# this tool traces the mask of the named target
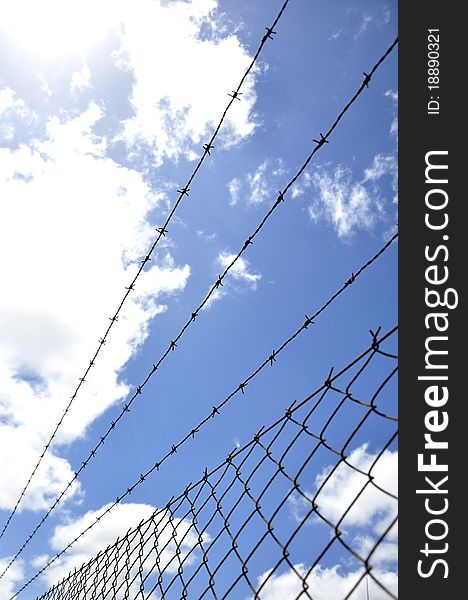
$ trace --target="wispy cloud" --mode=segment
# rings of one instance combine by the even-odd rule
[[[10,87],[5,87],[0,90],[0,114],[10,111],[22,114],[26,110],[26,106],[24,100],[18,98],[14,91]]]
[[[236,262],[229,272],[229,276],[235,280],[241,282],[246,283],[251,290],[256,290],[258,281],[261,279],[261,275],[252,273],[249,270],[249,264],[247,260],[241,257],[239,257]],[[220,266],[224,268],[231,264],[236,255],[225,252],[222,252],[218,257],[217,261]]]
[[[83,64],[80,70],[73,73],[71,79],[70,88],[72,93],[75,93],[87,88],[90,86],[91,76],[91,72],[89,68],[86,64]]]
[[[231,268],[222,286],[215,290],[206,306],[209,307],[216,301],[224,297],[231,292],[256,291],[258,284],[262,277],[261,274],[251,272],[249,262],[241,256]],[[225,251],[219,254],[215,262],[216,267],[223,270],[232,263],[236,255]]]
[[[0,126],[0,137],[7,141],[13,139],[18,121],[33,122],[34,114],[28,107],[23,99],[18,97],[14,90],[9,87],[4,87],[0,89],[0,115],[1,119]]]
[[[374,17],[370,15],[366,14],[364,14],[360,25],[358,29],[354,35],[354,40],[356,40],[364,34],[367,30],[370,24],[374,19]]]
[[[327,41],[330,41],[335,40],[339,38],[344,34],[344,30],[341,28],[337,30],[336,30],[332,33],[331,33],[327,39]]]
[[[331,224],[335,229],[339,237],[343,239],[350,239],[358,229],[371,230],[380,222],[388,218],[386,211],[386,206],[379,183],[382,178],[390,177],[390,184],[396,200],[397,186],[397,161],[394,154],[377,154],[373,159],[372,164],[365,169],[361,179],[356,180],[351,168],[340,165],[332,171],[328,170],[324,167],[320,168],[312,174],[306,172],[301,181],[294,186],[291,193],[294,199],[306,195],[311,198],[308,207],[309,218],[314,222],[323,220]]]
[[[233,178],[227,185],[228,190],[230,195],[230,204],[233,205],[237,204],[240,198],[241,183],[240,179],[236,178]]]
[[[269,165],[269,161],[265,160],[257,169],[255,172],[247,174],[246,180],[250,190],[248,196],[248,203],[255,204],[263,203],[268,197],[270,193],[270,183],[267,178],[266,174],[267,168]]]
[[[391,185],[392,189],[395,194],[394,200],[396,201],[396,196],[398,188],[398,168],[396,156],[392,154],[378,154],[374,157],[372,165],[364,170],[363,182],[376,182],[386,175],[391,176]]]
[[[346,36],[352,39],[356,42],[374,27],[380,29],[388,25],[391,21],[392,13],[388,6],[376,4],[376,5],[369,4],[363,13],[357,6],[353,5],[348,8],[346,12],[346,18],[347,24],[331,33],[327,39],[330,41]]]
[[[324,170],[314,173],[312,180],[313,185],[318,195],[313,199],[308,208],[308,213],[311,220],[315,222],[324,219],[332,224],[340,238],[350,238],[357,229],[372,229],[376,223],[383,215],[383,206],[382,201],[376,193],[368,188],[361,182],[354,182],[351,169],[340,166],[331,173]]]
[[[313,180],[312,176],[309,172],[305,172],[300,182],[294,184],[291,191],[291,195],[293,199],[303,196],[306,190],[310,188]]]
[[[390,134],[398,140],[398,119],[397,115],[398,97],[398,92],[392,90],[388,90],[385,92],[385,96],[391,99],[393,103],[394,107],[394,117],[391,124],[390,130]]]
[[[277,191],[277,184],[281,177],[287,172],[284,163],[282,159],[271,160],[266,158],[254,171],[248,173],[242,178],[237,177],[231,180],[228,184],[228,190],[230,194],[230,204],[235,206],[242,198],[247,204],[254,205],[261,204],[268,200],[273,200],[273,196]]]
[[[207,233],[202,230],[197,230],[197,236],[203,240],[207,242],[215,240],[217,238],[217,234],[215,233]]]

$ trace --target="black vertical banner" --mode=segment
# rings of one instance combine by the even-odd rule
[[[467,133],[463,92],[466,69],[464,65],[466,35],[462,34],[462,19],[453,2],[400,2],[399,29],[399,168],[400,230],[399,252],[400,360],[401,374],[399,396],[401,432],[400,443],[400,528],[399,553],[400,597],[435,600],[467,597],[466,584],[465,550],[460,547],[466,528],[465,465],[468,441],[464,418],[467,401],[463,376],[468,376],[468,368],[462,366],[466,352],[463,343],[467,333],[464,315],[465,296],[462,290],[462,280],[467,274],[465,240],[468,236],[464,219],[468,199],[460,183],[468,153],[464,147]]]

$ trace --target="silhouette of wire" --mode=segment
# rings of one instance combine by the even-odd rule
[[[381,350],[381,346],[389,342],[397,331],[396,326],[383,335],[371,331],[372,343],[338,372],[331,370],[323,383],[299,403],[293,402],[275,422],[259,430],[247,444],[234,450],[210,472],[207,468],[197,483],[189,483],[184,491],[97,555],[47,591],[39,600],[83,598],[150,598],[154,591],[164,597],[186,598],[191,590],[194,597],[229,598],[235,587],[239,596],[249,593],[256,599],[281,568],[286,566],[302,588],[296,598],[315,598],[308,579],[334,544],[362,569],[351,583],[346,599],[369,577],[391,598],[395,596],[372,563],[373,556],[396,523],[397,497],[393,490],[384,487],[376,468],[397,438],[397,418],[390,413],[396,408],[395,388],[388,389],[396,373],[396,356]],[[345,531],[347,518],[369,492],[385,501],[388,514],[382,531],[367,550]],[[367,463],[356,461],[350,449],[359,433],[375,432],[375,419],[388,424],[382,429],[385,441]],[[298,566],[294,556],[299,539],[308,546],[307,555],[311,557],[311,535],[305,526],[314,520],[328,532],[314,560],[308,568]],[[352,490],[344,490],[346,504],[338,519],[328,510],[325,489],[346,474],[353,477]],[[259,565],[252,565],[259,550],[266,548],[278,557],[277,562],[260,577],[253,578],[248,574]],[[11,599],[16,597],[93,527],[95,523],[85,529],[26,583]],[[337,415],[346,415],[338,430],[345,440],[338,448],[333,444]],[[285,519],[281,511],[293,502],[301,508],[296,519]],[[309,483],[316,481],[316,492],[308,491],[303,485],[306,478]],[[249,538],[255,538],[253,546],[249,547]],[[370,391],[364,393],[363,380]]]
[[[272,35],[277,33],[273,30],[280,20],[290,0],[285,0],[271,27],[267,28],[267,33],[263,35],[258,49],[235,90],[229,95],[231,99],[224,110],[216,128],[209,141],[203,145],[203,152],[185,186],[178,190],[179,196],[168,215],[162,227],[156,229],[157,235],[144,258],[112,317],[110,317],[110,322],[104,334],[99,340],[98,346],[82,376],[57,424],[52,433],[15,504],[0,533],[1,540],[25,495],[43,459],[53,442],[63,422],[86,379],[110,333],[119,316],[128,297],[135,288],[137,282],[146,265],[150,260],[157,245],[167,232],[167,227],[170,223],[184,196],[188,196],[190,187],[203,163],[214,147],[213,143],[217,136],[234,101],[240,99],[242,86],[257,62],[264,45],[268,39],[273,39]]]
[[[141,384],[137,386],[130,400],[124,405],[116,419],[112,421],[107,430],[87,456],[66,486],[58,496],[16,553],[10,560],[0,576],[0,580],[21,554],[44,523],[69,490],[80,474],[94,457],[99,449],[121,420],[157,370],[171,352],[175,350],[179,341],[218,288],[223,285],[224,278],[250,245],[279,205],[284,202],[286,194],[304,171],[317,151],[323,146],[339,122],[368,84],[371,76],[390,53],[397,43],[397,38],[391,45],[365,78],[358,90],[340,113],[325,136],[321,135],[321,140],[314,140],[316,145],[296,174],[279,194],[275,201],[259,223],[254,231],[246,240],[241,249],[217,279],[200,305],[191,315],[176,337],[170,343],[168,347],[159,360],[151,369]],[[395,234],[377,253],[344,283],[338,291],[333,294],[321,308],[310,317],[306,317],[303,325],[285,342],[275,351],[242,383],[217,407],[213,405],[213,412],[193,428],[179,444],[173,446],[169,452],[148,473],[159,467],[168,457],[175,453],[180,445],[198,433],[199,428],[218,414],[220,409],[235,395],[240,391],[244,394],[244,390],[248,383],[252,379],[269,364],[273,364],[278,354],[303,331],[340,295],[353,283],[360,274],[378,259],[397,238],[399,234]]]

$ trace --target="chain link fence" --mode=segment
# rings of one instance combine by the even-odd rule
[[[294,402],[275,423],[260,430],[249,443],[233,451],[213,470],[206,469],[198,482],[189,484],[182,493],[72,573],[44,594],[40,600],[123,599],[237,598],[343,600],[396,598],[396,524],[397,518],[396,465],[397,411],[396,390],[397,357],[391,350],[395,345],[395,328],[384,335],[371,332],[371,345],[339,372],[330,371],[324,382],[301,402]]]

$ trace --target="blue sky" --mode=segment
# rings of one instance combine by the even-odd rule
[[[87,365],[140,260],[192,170],[222,111],[281,3],[202,0],[163,2],[115,3],[111,19],[108,3],[68,2],[65,12],[52,0],[39,13],[30,0],[0,3],[6,16],[0,30],[0,90],[1,277],[7,284],[0,303],[1,372],[0,419],[1,440],[0,515],[3,525],[79,378]],[[313,139],[326,130],[397,34],[396,2],[313,2],[292,0],[247,85],[176,216],[105,347],[31,488],[0,544],[0,563],[5,566],[118,411],[128,392],[143,379],[227,264],[313,148]],[[397,53],[393,52],[271,219],[208,308],[203,311],[82,477],[72,496],[50,518],[5,577],[0,598],[8,598],[66,538],[62,528],[109,503],[223,399],[275,349],[393,234],[396,224],[396,171]],[[341,367],[369,343],[369,328],[390,329],[397,320],[396,243],[295,342],[199,435],[132,495],[132,503],[159,507],[199,476],[206,466],[216,466],[235,445],[246,443],[260,426],[274,420],[292,400],[304,397],[322,382],[331,365]],[[369,433],[369,454],[382,444],[378,428]],[[40,579],[23,597],[44,591],[52,580]],[[142,513],[132,507],[136,524]]]

